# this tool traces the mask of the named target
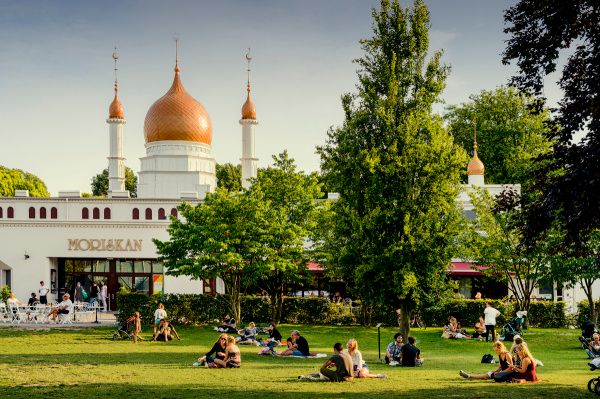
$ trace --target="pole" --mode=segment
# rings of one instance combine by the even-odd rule
[[[99,324],[98,317],[98,306],[95,306],[95,319],[94,323],[97,324]]]
[[[381,359],[381,347],[380,342],[381,344],[380,337],[380,328],[382,324],[383,323],[378,323],[376,326],[378,330],[378,357],[380,361]]]

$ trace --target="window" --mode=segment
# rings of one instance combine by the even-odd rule
[[[40,216],[39,214],[40,219],[46,219],[47,215],[46,209],[45,207],[41,207],[40,210]]]
[[[111,212],[110,208],[104,208],[103,215],[104,213],[104,219],[111,219]]]
[[[131,261],[117,261],[116,264],[116,272],[119,273],[132,273],[133,271],[133,262]]]
[[[57,219],[57,209],[56,207],[52,207],[50,212],[51,214],[51,219]]]
[[[0,207],[0,218],[4,217],[3,216],[3,209],[4,208]]]
[[[138,292],[142,292],[149,293],[149,284],[150,280],[149,277],[136,276],[135,279],[135,291]]]
[[[34,219],[36,214],[35,208],[34,207],[30,207],[29,210],[29,217],[30,219]]]
[[[89,219],[89,212],[88,208],[82,208],[82,219]]]
[[[172,208],[171,211],[171,215],[175,217],[179,216],[178,215],[178,212],[176,208]]]
[[[148,220],[152,220],[152,209],[148,208],[146,208],[145,213],[145,219]]]
[[[138,208],[134,208],[132,211],[132,219],[135,220],[139,220],[139,210]]]
[[[158,219],[161,220],[165,220],[166,218],[165,210],[162,208],[161,207],[158,211]]]
[[[95,207],[93,210],[93,219],[100,219],[100,212],[99,208]]]
[[[134,261],[134,267],[135,273],[151,273],[152,270],[151,265],[152,265],[150,261],[144,260],[146,261]]]
[[[11,219],[14,218],[14,208],[12,207],[8,207],[7,210],[7,218]]]
[[[204,279],[202,280],[203,286],[203,294],[208,295],[215,295],[216,293],[216,280],[214,279]]]

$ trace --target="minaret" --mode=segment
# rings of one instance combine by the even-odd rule
[[[476,123],[474,123],[474,137],[473,154],[473,158],[469,161],[467,169],[468,179],[468,185],[484,186],[484,172],[485,168],[482,162],[478,157],[477,150],[478,147],[476,137]]]
[[[125,190],[125,169],[123,151],[123,140],[125,120],[123,107],[118,97],[117,63],[118,55],[116,47],[112,55],[114,62],[114,70],[115,78],[114,89],[115,93],[114,98],[109,108],[109,116],[107,120],[109,127],[110,144],[108,161],[109,161],[108,171],[109,177],[108,195],[110,198],[119,197],[129,197],[129,192]]]
[[[256,117],[256,109],[250,97],[250,62],[252,58],[250,54],[250,49],[249,47],[245,57],[248,64],[247,99],[243,105],[241,112],[242,112],[242,116],[239,122],[242,126],[242,148],[241,167],[242,177],[241,182],[243,188],[249,188],[251,184],[249,179],[257,177],[257,164],[258,158],[255,157],[255,147],[254,126],[258,124]]]

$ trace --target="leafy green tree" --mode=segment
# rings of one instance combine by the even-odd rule
[[[242,190],[241,181],[241,165],[234,165],[230,163],[226,163],[224,164],[216,164],[217,187],[226,189],[228,191],[234,192],[238,192]]]
[[[511,87],[501,87],[491,91],[482,90],[479,94],[470,96],[470,101],[457,106],[450,106],[445,116],[455,140],[469,153],[473,149],[473,123],[476,121],[478,150],[478,155],[484,161],[486,182],[490,184],[524,184],[531,178],[534,167],[534,160],[541,155],[548,154],[553,143],[546,137],[548,130],[547,124],[549,116],[545,109],[540,113],[531,113],[531,107],[535,100]]]
[[[109,182],[109,174],[108,169],[104,169],[101,173],[97,175],[92,178],[91,187],[92,192],[93,196],[107,196],[108,192]],[[137,177],[133,171],[128,167],[126,167],[125,172],[125,190],[130,192],[131,197],[137,197]]]
[[[257,178],[253,180],[250,191],[258,193],[267,202],[267,216],[266,233],[263,237],[263,245],[269,249],[269,255],[263,265],[262,283],[271,298],[272,314],[272,321],[278,324],[281,319],[281,314],[284,291],[287,284],[302,281],[302,274],[306,272],[307,252],[304,247],[304,243],[310,235],[316,224],[316,217],[320,207],[316,200],[321,194],[317,176],[313,174],[307,174],[298,171],[293,159],[285,151],[277,156],[273,156],[274,165],[267,168],[259,170]]]
[[[29,190],[29,195],[32,197],[49,197],[50,195],[44,182],[36,176],[30,173],[17,169],[11,169],[0,165],[0,197],[11,197],[15,195],[15,190]]]
[[[409,328],[409,315],[419,304],[445,285],[446,269],[452,257],[452,249],[461,216],[455,200],[460,190],[460,173],[467,163],[466,153],[453,140],[443,125],[442,119],[432,114],[432,105],[439,100],[449,69],[441,63],[441,51],[428,56],[429,38],[429,12],[422,0],[415,0],[413,7],[403,8],[398,1],[381,0],[380,9],[373,10],[374,37],[360,41],[365,55],[356,61],[359,65],[357,93],[341,97],[346,119],[342,126],[329,131],[327,144],[317,149],[321,156],[321,168],[331,190],[339,192],[340,198],[333,206],[338,227],[333,233],[337,249],[330,257],[331,261],[343,263],[346,270],[351,270],[361,299],[369,304],[381,304],[400,309],[400,330],[407,335]]]
[[[261,239],[265,236],[266,206],[265,200],[256,194],[240,193],[230,193],[223,189],[217,189],[216,193],[208,194],[205,201],[195,206],[185,203],[178,206],[182,219],[173,218],[168,229],[170,237],[168,241],[154,240],[159,258],[163,262],[168,274],[177,276],[184,275],[196,279],[221,278],[225,285],[226,293],[229,294],[231,310],[238,324],[241,320],[240,305],[242,287],[253,276],[248,271],[257,270],[270,254]]]
[[[558,237],[552,236],[545,240],[539,240],[533,245],[526,243],[525,237],[526,225],[525,211],[519,194],[513,190],[506,190],[494,199],[484,188],[470,194],[476,215],[471,224],[471,229],[467,231],[468,246],[472,251],[465,257],[473,263],[486,266],[482,271],[486,275],[505,282],[508,286],[511,294],[516,302],[519,309],[528,311],[533,291],[538,283],[550,277],[551,250]]]
[[[564,97],[558,103],[556,123],[553,127],[552,136],[556,141],[547,162],[536,177],[541,194],[530,220],[533,235],[538,235],[558,221],[566,233],[564,244],[572,249],[580,246],[584,257],[589,235],[600,227],[600,211],[597,194],[600,190],[600,109],[598,103],[598,90],[600,82],[600,3],[596,0],[575,0],[571,1],[553,0],[542,1],[532,0],[520,0],[505,12],[504,18],[507,25],[505,32],[510,35],[503,57],[503,63],[517,62],[518,71],[511,81],[519,89],[541,98],[540,107],[544,104],[543,91],[545,77],[556,71],[558,60],[562,54],[566,60],[558,81]],[[587,134],[581,142],[574,142],[575,133]]]

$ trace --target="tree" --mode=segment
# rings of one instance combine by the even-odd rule
[[[91,187],[92,192],[93,196],[108,196],[109,178],[109,174],[108,169],[104,169],[101,173],[97,175],[92,178]],[[130,192],[131,197],[137,197],[137,177],[133,171],[128,167],[126,167],[125,172],[125,190]]]
[[[50,195],[44,182],[36,176],[30,173],[17,169],[11,169],[0,165],[0,197],[10,197],[14,196],[16,190],[29,190],[29,195],[32,197],[49,197]]]
[[[473,263],[484,266],[482,272],[486,275],[506,282],[519,310],[529,310],[532,295],[533,291],[540,281],[546,279],[550,276],[551,248],[558,238],[554,235],[549,235],[548,239],[536,241],[534,245],[525,241],[526,222],[524,204],[520,195],[515,190],[506,190],[495,198],[483,188],[470,194],[476,215],[471,223],[470,236],[468,240],[471,253],[468,259]]]
[[[341,97],[346,119],[342,126],[329,131],[327,143],[318,149],[321,159],[321,167],[329,187],[340,194],[340,198],[333,206],[339,228],[334,231],[337,248],[330,258],[345,264],[345,268],[352,271],[361,298],[368,304],[381,304],[401,309],[401,332],[408,334],[410,313],[445,283],[446,269],[451,260],[453,243],[461,216],[455,200],[460,190],[460,173],[467,161],[465,152],[454,143],[444,126],[440,117],[432,115],[431,106],[438,101],[449,69],[441,63],[441,51],[428,56],[429,34],[429,12],[422,0],[416,0],[411,8],[403,8],[398,1],[381,0],[380,10],[373,10],[374,37],[360,41],[366,55],[355,61],[359,64],[357,93]]]
[[[257,178],[253,180],[250,191],[259,193],[262,198],[267,202],[267,225],[263,245],[270,249],[268,259],[263,263],[262,282],[271,299],[272,313],[272,321],[278,324],[281,318],[284,290],[287,284],[303,280],[300,273],[306,272],[305,265],[307,260],[307,256],[304,244],[314,228],[316,223],[316,217],[320,207],[315,201],[320,195],[320,185],[315,174],[306,174],[297,170],[293,159],[285,151],[277,156],[273,156],[274,165],[267,168],[259,170]]]
[[[450,106],[445,116],[455,140],[469,153],[473,149],[473,123],[476,123],[477,132],[478,154],[484,161],[486,169],[486,182],[490,184],[525,184],[531,177],[534,166],[534,160],[541,155],[548,154],[553,143],[545,136],[548,130],[547,123],[549,116],[546,108],[540,113],[531,113],[531,107],[535,100],[511,87],[499,87],[492,91],[483,90],[478,94],[470,96],[470,101],[457,106]]]
[[[234,165],[230,163],[226,163],[224,164],[216,164],[217,187],[226,189],[227,191],[238,192],[242,190],[241,179],[241,165]]]
[[[558,82],[565,96],[558,103],[556,123],[551,132],[556,142],[545,166],[541,168],[536,178],[541,193],[538,206],[531,209],[535,212],[530,217],[533,235],[538,235],[558,220],[565,232],[565,245],[572,248],[581,247],[583,255],[589,235],[600,227],[600,207],[598,207],[597,194],[600,190],[600,109],[598,100],[600,84],[600,4],[597,0],[550,0],[542,2],[534,0],[522,0],[505,11],[504,19],[508,25],[505,30],[510,36],[502,58],[505,64],[515,61],[520,71],[510,80],[516,87],[533,95],[540,96],[539,106],[543,105],[544,77],[556,71],[558,59],[562,53],[567,58]],[[588,132],[580,144],[572,141],[577,132]]]
[[[221,278],[225,285],[226,293],[229,294],[231,310],[238,324],[241,320],[241,298],[242,286],[253,276],[247,271],[258,269],[270,253],[262,244],[262,239],[265,233],[266,208],[264,199],[257,195],[245,193],[230,193],[223,189],[218,189],[215,193],[208,194],[205,201],[194,207],[184,202],[178,208],[183,219],[172,218],[168,231],[170,236],[169,241],[153,240],[157,248],[157,252],[169,275],[181,275],[190,276],[195,279]]]

